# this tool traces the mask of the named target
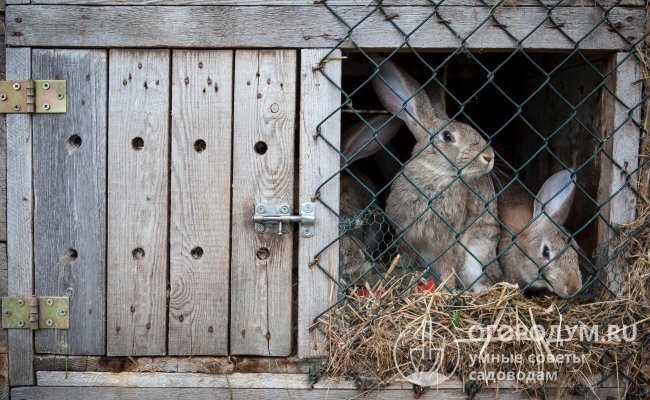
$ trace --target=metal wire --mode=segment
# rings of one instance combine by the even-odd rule
[[[557,170],[572,169],[572,180],[583,203],[593,207],[593,212],[570,231],[550,217],[551,222],[568,236],[566,246],[546,263],[538,266],[538,275],[522,291],[530,290],[536,281],[547,280],[545,273],[555,259],[574,248],[573,240],[582,241],[581,234],[586,233],[596,223],[606,226],[615,238],[619,228],[606,219],[606,207],[624,190],[634,190],[634,175],[648,163],[648,158],[640,158],[638,166],[632,170],[626,165],[620,165],[608,147],[608,143],[619,134],[623,126],[630,123],[643,132],[642,123],[634,114],[646,100],[644,96],[637,104],[625,104],[607,84],[608,80],[628,58],[638,58],[636,53],[647,36],[632,40],[628,39],[610,19],[610,12],[620,6],[620,1],[605,4],[597,1],[585,7],[594,7],[602,12],[602,18],[581,38],[575,40],[566,31],[570,22],[562,24],[554,20],[555,10],[567,2],[561,0],[552,4],[537,0],[536,6],[546,11],[546,17],[526,35],[518,40],[496,13],[505,0],[493,4],[480,0],[476,4],[489,10],[488,15],[466,34],[458,33],[445,18],[442,6],[448,0],[430,1],[430,12],[409,31],[403,30],[394,14],[379,0],[367,5],[367,14],[358,21],[348,21],[332,6],[323,0],[317,2],[347,28],[347,32],[321,61],[322,66],[335,50],[345,46],[368,71],[368,75],[353,84],[339,84],[320,67],[320,73],[341,92],[341,103],[319,126],[344,111],[346,118],[355,120],[370,127],[369,118],[374,115],[392,115],[376,102],[355,107],[353,100],[371,93],[370,87],[373,78],[391,86],[379,72],[384,63],[411,57],[417,66],[416,70],[426,78],[416,92],[404,100],[403,108],[394,114],[393,119],[401,112],[409,113],[406,105],[429,85],[441,85],[448,101],[456,111],[450,115],[451,120],[462,120],[478,131],[490,146],[499,143],[499,137],[518,123],[539,145],[527,158],[515,163],[506,155],[496,152],[500,167],[507,171],[508,179],[496,187],[494,196],[484,200],[488,203],[496,202],[513,186],[520,185],[532,199],[537,195],[525,178],[526,174],[539,168],[540,158],[547,157],[555,164],[554,171],[547,171],[544,180]],[[446,252],[458,246],[473,256],[470,249],[460,239],[477,220],[487,214],[498,220],[500,216],[488,207],[459,229],[446,220],[443,210],[435,208],[436,201],[453,185],[462,183],[476,196],[482,196],[467,181],[460,167],[455,178],[442,190],[432,196],[405,172],[408,167],[428,146],[408,157],[400,156],[393,146],[377,141],[377,134],[388,125],[389,121],[374,129],[374,136],[368,140],[379,143],[379,152],[398,168],[392,176],[384,179],[374,188],[360,172],[364,169],[323,136],[318,137],[341,155],[342,162],[339,171],[324,181],[317,191],[331,181],[347,174],[368,198],[362,208],[346,213],[318,199],[325,208],[340,218],[340,235],[323,248],[321,253],[339,244],[341,266],[337,280],[319,262],[315,263],[328,279],[334,280],[339,291],[338,299],[325,313],[342,301],[351,301],[350,293],[365,285],[388,279],[387,273],[397,254],[410,254],[414,260],[401,260],[401,268],[392,274],[412,274],[413,278],[402,290],[408,291],[422,279],[441,279],[433,268]],[[578,253],[584,274],[581,290],[566,300],[565,304],[597,294],[616,295],[605,275],[625,249],[624,244],[612,249],[612,242],[596,243],[593,254]],[[385,60],[380,62],[354,41],[354,31],[374,14],[380,14],[404,40],[400,45],[381,55]],[[455,238],[442,253],[430,259],[405,238],[405,234],[418,220],[431,214],[443,221]],[[429,207],[419,211],[411,222],[401,227],[385,212],[384,202],[394,182],[399,179],[406,180],[414,192],[429,203]],[[420,52],[410,44],[410,38],[426,24],[434,22],[443,25],[458,41],[457,47],[448,53],[436,55],[439,61],[433,65],[429,56]],[[627,57],[609,70],[603,67],[604,58],[582,51],[581,44],[603,25],[617,34],[627,47]],[[628,109],[627,117],[611,130],[598,132],[593,125],[582,120],[580,110],[605,94]],[[547,70],[542,64],[544,57],[527,50],[526,40],[538,30],[550,28],[560,33],[573,47],[553,56],[560,60]],[[491,91],[515,111],[504,116],[504,123],[492,132],[484,129],[470,110],[476,98]],[[442,71],[461,57],[486,78],[476,89],[462,97],[440,80]],[[512,42],[511,51],[499,53],[497,62],[487,63],[482,55],[470,49],[468,42],[484,26],[498,27]],[[527,117],[525,110],[543,93],[550,93],[557,103],[570,111],[564,122],[546,132]],[[497,75],[507,73],[507,68],[514,62],[525,63],[529,71],[542,77],[540,84],[520,99],[516,99],[496,79]],[[598,162],[598,168],[616,168],[625,183],[605,198],[596,198],[594,190],[583,186],[577,177],[590,170]],[[592,141],[594,149],[587,159],[567,160],[553,150],[552,143],[566,134],[567,129],[576,129]],[[578,99],[572,101],[553,78],[562,72],[578,70],[597,76],[597,83],[580,94]],[[519,248],[533,264],[536,258],[516,241],[523,231],[511,233],[513,242],[483,266],[483,276],[488,265],[498,261],[507,252]],[[429,144],[439,150],[434,139],[450,122],[434,131],[411,115],[432,136]],[[471,289],[477,278],[467,285],[448,289],[460,294]],[[524,230],[545,217],[542,213],[527,223]],[[620,285],[625,276],[615,276]],[[402,141],[402,134],[392,141]]]

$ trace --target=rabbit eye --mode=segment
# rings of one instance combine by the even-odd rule
[[[542,256],[547,259],[551,258],[550,257],[550,252],[548,246],[544,245],[542,251]]]
[[[446,130],[447,131],[442,132],[442,136],[444,141],[450,143],[455,141],[453,136],[450,131]]]

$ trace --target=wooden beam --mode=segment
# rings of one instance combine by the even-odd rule
[[[7,42],[8,46],[89,47],[216,47],[298,48],[333,47],[343,40],[341,48],[353,48],[351,41],[345,40],[350,28],[322,5],[265,7],[261,6],[109,6],[105,7],[28,5],[24,6],[7,6]],[[357,45],[367,49],[385,49],[403,46],[405,36],[392,25],[396,24],[407,33],[422,24],[408,39],[413,48],[447,51],[457,49],[465,38],[467,49],[486,51],[511,51],[521,40],[523,47],[530,50],[551,51],[580,49],[598,51],[627,49],[626,40],[636,41],[644,34],[644,8],[616,7],[606,12],[598,7],[556,7],[551,12],[540,6],[494,8],[477,4],[457,7],[443,5],[437,8],[439,17],[432,16],[433,6],[384,7],[385,14],[394,16],[389,20],[383,12],[369,13],[374,9],[364,6],[330,6],[333,12],[349,25],[360,24],[354,28],[351,38]]]
[[[339,242],[334,240],[339,236],[339,221],[337,215],[339,204],[339,181],[338,177],[321,186],[325,182],[339,171],[340,163],[340,111],[336,111],[341,102],[341,93],[337,87],[341,85],[341,69],[340,52],[336,51],[331,55],[332,60],[322,63],[322,70],[317,68],[330,51],[324,50],[302,50],[301,55],[300,80],[301,78],[299,177],[300,175],[298,203],[314,201],[317,233],[312,237],[299,237],[298,273],[298,357],[305,358],[326,355],[325,337],[315,326],[315,318],[326,310],[335,301],[338,294],[336,284],[339,267]],[[322,204],[328,204],[332,211]]]
[[[347,399],[359,397],[361,393],[357,388],[340,389],[327,387],[311,389],[304,388],[298,389],[282,387],[274,389],[262,388],[211,387],[199,388],[160,387],[154,388],[106,387],[93,386],[83,387],[63,387],[67,382],[61,382],[63,386],[46,386],[14,388],[11,393],[13,398],[19,398],[25,400],[38,400],[46,398],[52,400],[84,399],[89,398],[100,400],[116,399],[127,400],[187,399],[206,400],[227,398],[256,400]],[[531,399],[526,391],[519,389],[483,389],[474,398],[478,400],[497,398],[507,400]],[[408,387],[390,390],[375,390],[362,395],[363,399],[392,400],[411,398],[415,395],[410,384]],[[432,388],[417,397],[424,400],[434,399],[463,400],[467,399],[467,394],[460,388],[446,389]],[[569,400],[588,400],[603,399],[608,397],[619,398],[624,389],[608,388],[596,389],[596,394],[590,393],[584,396],[573,396],[563,391],[561,398]],[[560,398],[560,394],[554,389],[547,389],[546,394],[548,398]]]
[[[260,234],[255,232],[252,217],[257,203],[286,203],[293,212],[294,182],[294,154],[296,98],[296,52],[292,50],[236,50],[235,56],[233,168],[231,296],[230,345],[232,354],[279,356],[288,356],[291,351],[293,236],[289,234],[280,235],[276,233]]]
[[[7,226],[8,276],[8,293],[12,295],[29,296],[33,294],[33,201],[32,178],[32,116],[27,114],[7,114],[7,211],[8,215]],[[11,386],[34,384],[33,369],[33,335],[30,330],[13,329],[8,331],[9,357],[9,375]],[[6,49],[7,67],[5,76],[10,80],[20,80],[31,79],[31,50],[28,48]]]
[[[232,129],[232,97],[233,51],[174,51],[172,66],[172,143],[170,237],[170,286],[168,347],[170,355],[224,355],[228,353],[229,268],[230,256],[230,196]]]
[[[163,355],[166,351],[167,319],[168,219],[169,141],[169,50],[110,50],[109,69],[108,202],[107,351],[108,355]]]
[[[107,55],[105,50],[52,50],[34,49],[32,65],[34,79],[61,79],[67,81],[67,112],[63,114],[38,114],[33,117],[34,153],[34,196],[35,200],[34,221],[35,293],[40,296],[66,296],[70,298],[70,328],[65,330],[42,329],[35,332],[36,353],[93,354],[105,354],[106,268],[106,230],[107,72]]]
[[[602,96],[602,112],[601,139],[606,140],[600,158],[601,171],[598,192],[598,203],[602,205],[600,213],[598,242],[603,252],[598,263],[602,265],[615,255],[618,237],[617,232],[609,227],[610,224],[616,229],[635,220],[637,200],[634,190],[636,186],[636,176],[635,172],[638,167],[639,157],[642,90],[642,68],[634,55],[627,53],[617,53],[611,57],[606,70],[612,72],[607,79]],[[606,265],[601,278],[611,292],[617,295],[626,278],[626,265],[615,258]]]
[[[210,5],[221,6],[302,6],[314,4],[314,0],[32,0],[30,4],[71,5],[145,5],[206,6]],[[569,6],[584,7],[588,5],[583,0],[518,0],[515,6],[538,6],[542,4],[549,6]],[[385,0],[381,3],[385,6],[401,5],[406,6],[410,5],[427,6],[433,5],[431,0]],[[615,0],[599,0],[598,3],[604,7],[610,7],[614,4],[618,6],[645,6],[645,0],[623,0],[619,2]],[[327,0],[327,5],[344,5],[353,6],[362,5],[372,9],[376,4],[370,0],[363,2],[356,0]],[[445,0],[443,5],[452,6],[475,6],[479,5],[475,0]],[[505,4],[499,0],[486,0],[485,3],[491,6],[508,7],[509,3]],[[6,3],[12,2],[16,4],[23,2],[29,4],[29,0],[10,0]]]

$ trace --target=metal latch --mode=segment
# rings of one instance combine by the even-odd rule
[[[23,81],[0,81],[0,113],[65,113],[67,108],[66,80],[25,80]]]
[[[295,222],[300,224],[300,235],[307,238],[312,237],[314,233],[315,214],[314,213],[314,204],[310,202],[306,202],[301,204],[300,215],[291,215],[292,210],[289,204],[285,203],[260,203],[256,204],[253,219],[256,233],[275,233],[281,235],[290,232],[290,224]]]
[[[26,297],[2,297],[2,329],[68,329],[69,327],[69,297],[54,297],[50,296],[46,297],[28,296]]]

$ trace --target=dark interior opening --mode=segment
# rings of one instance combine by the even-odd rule
[[[452,57],[447,53],[395,54],[390,58],[422,84],[432,77],[432,70],[444,62],[448,64],[447,90],[447,111],[449,115],[474,127],[488,139],[497,153],[498,169],[512,175],[519,168],[519,177],[532,193],[537,193],[546,178],[563,168],[562,163],[578,171],[576,179],[577,187],[572,209],[565,226],[593,263],[598,250],[597,207],[597,194],[600,171],[598,152],[601,129],[601,95],[607,55],[520,53],[514,54],[459,54]],[[350,96],[350,102],[342,115],[342,130],[346,129],[360,120],[352,108],[365,118],[384,109],[376,96],[368,79],[374,67],[362,53],[348,53],[343,65],[343,90]],[[399,166],[392,156],[380,151],[375,156],[357,162],[356,166],[372,179],[379,189],[379,204],[383,205],[388,192],[385,175],[380,171],[392,163],[392,169]],[[391,152],[402,161],[408,160],[415,140],[404,126],[390,144]],[[503,185],[507,180],[504,176],[498,176]]]

